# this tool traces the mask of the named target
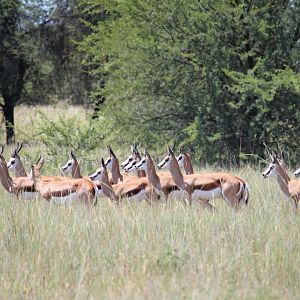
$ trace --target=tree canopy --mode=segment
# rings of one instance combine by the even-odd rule
[[[300,97],[299,92],[300,80],[299,73],[300,1],[210,1],[183,0],[149,1],[110,1],[90,0],[89,5],[89,12],[108,11],[108,19],[93,27],[93,33],[87,36],[81,45],[82,50],[87,54],[87,63],[98,65],[93,74],[99,78],[105,78],[104,92],[106,101],[101,113],[105,121],[105,128],[108,136],[121,144],[131,139],[137,139],[148,147],[175,141],[193,151],[199,158],[205,153],[209,159],[224,158],[229,154],[240,158],[246,153],[262,153],[264,142],[271,146],[279,144],[296,149],[299,144]]]

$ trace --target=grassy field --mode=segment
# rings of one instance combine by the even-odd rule
[[[1,250],[0,263],[1,274],[0,281],[0,298],[19,299],[29,298],[46,299],[96,299],[101,298],[142,299],[185,299],[297,299],[300,293],[300,229],[300,219],[291,212],[291,207],[280,194],[274,181],[262,179],[261,173],[247,168],[236,172],[245,177],[251,186],[250,206],[236,214],[221,200],[213,201],[218,210],[214,215],[196,205],[192,209],[186,208],[179,202],[151,207],[144,203],[129,203],[125,201],[120,209],[110,205],[106,199],[99,199],[97,207],[87,208],[79,204],[68,206],[49,205],[39,198],[34,201],[16,200],[1,191],[0,230],[0,246]]]
[[[151,208],[145,203],[129,203],[125,201],[119,209],[110,204],[107,199],[99,199],[97,207],[87,208],[78,203],[69,206],[49,205],[39,197],[32,201],[11,197],[0,187],[0,214],[0,299],[162,299],[298,299],[300,294],[300,218],[292,213],[291,206],[279,192],[275,179],[263,179],[260,171],[246,167],[232,172],[246,179],[251,188],[249,206],[238,213],[234,213],[221,198],[212,202],[219,209],[213,214],[197,205],[192,208],[187,208],[179,201],[171,203],[167,206],[162,203]],[[36,114],[21,106],[16,112],[17,140],[22,138],[21,132],[30,132],[35,122]],[[84,119],[87,112],[79,107],[38,108],[53,117],[63,110],[66,116],[79,115]],[[27,168],[43,149],[37,147],[32,149],[32,143],[23,147],[22,154]],[[44,171],[49,174],[58,174],[58,167],[68,159],[62,156],[54,158],[48,157]],[[82,156],[83,174],[91,172],[95,166],[94,159],[84,165]],[[116,149],[116,153],[121,156],[120,160],[125,157],[118,152],[123,149]],[[5,157],[8,158],[10,149],[5,149]],[[98,154],[106,156],[105,149]]]

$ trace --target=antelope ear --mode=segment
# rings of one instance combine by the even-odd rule
[[[273,156],[278,159],[279,158],[280,158],[278,153],[277,150],[273,150]]]
[[[145,150],[145,156],[148,158],[150,158],[150,154]]]
[[[281,150],[281,159],[284,160],[285,160],[285,155],[283,150]]]
[[[171,148],[172,151],[174,151],[176,144],[176,142],[174,142],[173,146]]]
[[[45,161],[43,157],[40,155],[39,160],[38,158],[37,164],[39,164],[43,165]]]
[[[131,154],[134,154],[134,145],[132,144],[130,148]]]
[[[168,154],[172,156],[174,156],[174,154],[173,150],[169,147],[168,148]]]
[[[71,149],[70,152],[70,156],[72,159],[76,159],[74,151]]]
[[[19,153],[23,146],[23,142],[21,143],[18,142],[17,147],[17,151],[15,152]]]
[[[275,159],[273,155],[274,154],[270,154],[270,158],[272,163],[276,162],[275,161]]]
[[[109,153],[111,156],[116,157],[116,156],[113,151],[110,145],[108,147]]]
[[[102,166],[105,170],[106,168],[105,162],[102,156],[101,163]]]

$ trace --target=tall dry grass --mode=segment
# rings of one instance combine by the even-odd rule
[[[280,193],[274,179],[263,179],[259,171],[247,168],[232,172],[246,179],[251,188],[249,206],[236,214],[220,199],[213,201],[218,210],[214,215],[196,204],[191,210],[179,202],[172,202],[167,206],[163,204],[150,207],[145,203],[129,203],[125,201],[120,209],[109,204],[108,200],[100,198],[96,207],[88,208],[76,203],[69,206],[50,205],[39,197],[33,201],[15,198],[9,195],[0,186],[0,299],[142,299],[298,299],[300,292],[300,222],[300,218],[292,213],[291,206]],[[17,140],[21,139],[31,132],[37,114],[21,106],[16,112]],[[66,116],[80,115],[84,119],[87,112],[80,107],[57,107],[37,108],[53,118],[63,111]],[[27,168],[45,149],[31,145],[24,145],[22,153]],[[66,161],[64,148],[61,157],[48,157],[44,172],[50,174],[59,174],[59,166]],[[94,160],[106,155],[106,150],[99,150],[98,157],[93,157],[93,162],[84,163],[83,175],[91,172],[95,166]],[[6,149],[5,157],[9,156],[10,149]],[[115,149],[117,154],[121,154],[122,149]]]
[[[191,210],[178,202],[150,207],[145,203],[129,203],[125,201],[120,208],[110,205],[108,201],[100,198],[96,207],[90,209],[78,204],[66,206],[49,205],[39,198],[33,201],[18,199],[9,196],[1,190],[0,231],[0,270],[0,298],[19,299],[33,298],[40,299],[162,299],[294,299],[298,299],[300,292],[300,229],[300,218],[292,213],[291,207],[281,195],[273,179],[265,180],[258,171],[247,168],[235,173],[248,180],[251,187],[251,199],[248,207],[236,214],[220,199],[213,201],[218,210],[214,215],[196,204]]]

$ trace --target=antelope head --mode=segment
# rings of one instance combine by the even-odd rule
[[[135,151],[137,151],[136,146],[136,144],[132,144],[134,145],[131,145],[130,149],[130,153],[131,153],[126,160],[124,160],[121,164],[121,168],[125,170],[125,168],[132,164],[133,161],[135,161]]]
[[[174,147],[174,145],[172,148],[168,147],[167,151],[167,155],[157,166],[158,169],[166,169],[170,167],[171,160],[175,158],[176,160],[176,158],[173,151]]]
[[[271,161],[269,165],[266,170],[262,174],[264,178],[273,177],[271,176],[276,176],[278,173],[280,167],[281,169],[281,165],[279,160],[276,155],[276,154],[272,153],[274,154],[270,154],[270,157]]]
[[[18,142],[16,147],[12,152],[10,159],[7,164],[7,168],[10,169],[14,169],[18,166],[17,165],[21,163],[20,157],[19,155],[19,151],[22,149],[23,143],[20,143]]]
[[[68,173],[71,172],[73,166],[77,161],[76,157],[73,151],[74,150],[71,150],[69,156],[70,154],[70,158],[66,164],[61,167],[62,172]]]
[[[95,172],[89,176],[90,178],[90,180],[95,181],[97,180],[102,181],[102,177],[104,172],[107,172],[107,169],[106,164],[103,158],[101,160],[101,164],[99,169],[95,170],[97,171]]]
[[[108,169],[112,170],[114,162],[118,162],[118,160],[112,149],[110,145],[106,148],[108,148],[109,156],[107,160],[105,161],[105,165]]]
[[[0,163],[2,164],[6,164],[5,158],[4,158],[3,154],[4,150],[4,146],[0,146]]]
[[[147,172],[151,171],[151,168],[155,168],[152,158],[148,152],[146,151],[144,151],[144,155],[142,159],[133,167],[137,170],[143,170]]]
[[[30,178],[34,180],[40,178],[40,172],[43,166],[45,161],[43,157],[41,156],[40,156],[37,162],[31,166],[31,169]]]
[[[178,163],[180,168],[183,168],[184,166],[185,155],[186,157],[188,154],[184,152],[182,148],[179,149],[180,153],[177,158]]]

